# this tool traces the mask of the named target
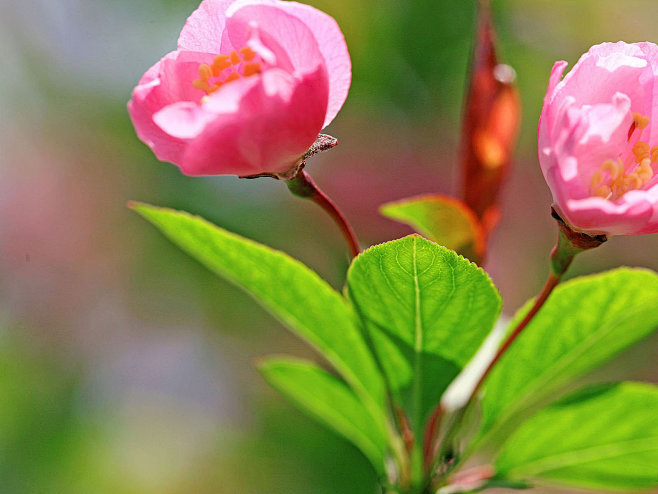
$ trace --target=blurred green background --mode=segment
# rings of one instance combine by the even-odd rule
[[[288,252],[314,268],[338,288],[342,285],[347,262],[345,247],[334,226],[315,206],[290,197],[284,184],[270,180],[243,181],[233,177],[187,178],[172,165],[160,163],[135,136],[124,105],[144,70],[173,48],[186,16],[199,4],[194,0],[0,0],[0,422],[0,490],[2,494],[375,493],[375,480],[366,462],[353,447],[301,415],[265,385],[251,364],[258,356],[279,352],[314,356],[244,294],[205,271],[124,206],[130,198],[183,209],[205,216],[226,228]],[[343,207],[365,246],[401,236],[410,231],[377,215],[378,204],[424,192],[454,193],[461,106],[473,30],[474,0],[308,0],[339,20],[351,51],[354,77],[350,98],[328,132],[339,138],[340,147],[312,160],[308,168],[319,184]],[[504,296],[508,315],[539,290],[547,271],[547,257],[556,233],[549,214],[550,196],[536,161],[536,126],[549,71],[555,59],[573,62],[591,45],[604,41],[658,41],[658,4],[653,0],[495,0],[500,59],[515,67],[524,107],[524,120],[512,177],[504,192],[503,219],[493,237],[487,268]],[[658,268],[658,235],[635,238],[615,238],[599,249],[578,257],[570,276],[625,265]],[[618,357],[594,378],[657,380],[657,338]]]

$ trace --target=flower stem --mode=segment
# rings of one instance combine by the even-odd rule
[[[329,197],[321,190],[317,186],[307,172],[300,168],[298,173],[291,179],[287,181],[288,188],[295,196],[313,201],[328,213],[340,229],[348,245],[352,257],[356,257],[360,251],[357,238],[352,228],[343,214]]]
[[[500,347],[472,390],[466,403],[460,410],[444,436],[442,448],[449,446],[467,412],[475,400],[483,384],[501,358],[518,338],[532,320],[544,305],[555,288],[560,282],[576,255],[583,251],[597,247],[607,240],[606,235],[593,235],[574,231],[559,215],[552,207],[552,216],[557,222],[559,228],[557,242],[550,255],[551,265],[551,271],[542,289],[528,312],[509,335]],[[434,414],[441,414],[441,405],[440,404]],[[428,449],[426,444],[426,451],[434,452],[432,447]],[[433,454],[428,461],[433,461]]]
[[[554,289],[559,283],[576,255],[581,252],[599,246],[608,239],[605,235],[590,235],[572,230],[568,224],[564,222],[556,211],[552,208],[552,215],[556,220],[559,227],[558,240],[551,253],[551,271],[545,284],[535,301],[531,309],[517,326],[510,334],[499,349],[473,390],[466,406],[470,405],[481,386],[493,368],[502,356],[523,331],[542,307]]]
[[[534,317],[539,311],[549,297],[555,287],[558,285],[562,278],[562,274],[557,275],[551,271],[548,277],[543,288],[537,297],[531,309],[522,320],[510,334],[504,342],[480,378],[472,392],[466,406],[467,408],[474,399],[490,372],[503,355],[523,331]]]

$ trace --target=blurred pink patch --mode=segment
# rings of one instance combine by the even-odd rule
[[[658,102],[658,46],[647,42],[630,44],[619,42],[593,46],[561,81],[566,62],[557,62],[553,67],[539,123],[538,138],[539,159],[543,173],[552,192],[555,205],[562,218],[576,230],[588,233],[612,235],[658,233]]]
[[[337,24],[330,16],[307,5],[278,0],[204,0],[187,21],[179,37],[177,50],[168,54],[146,72],[134,90],[128,109],[139,138],[149,146],[160,160],[175,163],[187,176],[229,174],[247,176],[265,173],[284,174],[295,167],[323,128],[333,120],[346,99],[351,80],[351,64],[344,38]]]

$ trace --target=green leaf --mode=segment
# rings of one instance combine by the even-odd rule
[[[509,478],[536,479],[578,487],[599,490],[640,490],[658,486],[658,387],[639,383],[618,383],[590,387],[571,395],[557,403],[540,411],[523,423],[504,445],[495,463],[499,475]]]
[[[572,280],[557,287],[546,303],[494,368],[483,387],[481,428],[476,442],[485,442],[507,436],[517,423],[522,413],[558,391],[571,381],[602,364],[626,348],[650,334],[658,325],[658,274],[648,270],[621,268],[606,273]],[[530,301],[516,316],[509,328],[514,328],[530,307]]]
[[[362,398],[369,397],[372,406],[382,409],[384,402],[384,383],[375,361],[356,323],[356,319],[351,308],[345,299],[314,272],[298,261],[285,254],[221,229],[201,218],[184,212],[142,204],[131,204],[132,208],[153,224],[175,243],[213,271],[246,290],[269,311],[297,334],[317,348],[353,387]]]
[[[385,204],[380,207],[380,213],[389,218],[407,224],[427,238],[439,244],[452,249],[470,259],[475,260],[481,257],[484,247],[484,232],[475,214],[462,202],[451,197],[439,195],[424,195]]]
[[[364,321],[395,398],[404,404],[411,417],[413,428],[419,432],[429,411],[437,404],[445,388],[476,352],[497,318],[501,307],[500,296],[485,272],[454,252],[416,235],[370,248],[356,258],[348,273],[348,294]]]
[[[380,475],[385,474],[385,462],[387,447],[387,431],[372,416],[359,400],[352,390],[341,381],[313,363],[302,360],[283,357],[271,357],[262,361],[258,367],[263,376],[273,387],[286,396],[300,408],[356,445],[372,463]]]

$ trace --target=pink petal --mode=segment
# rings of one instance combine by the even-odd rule
[[[181,101],[168,106],[162,109],[154,115],[153,120],[164,132],[173,137],[184,140],[189,140],[197,137],[204,129],[207,124],[214,119],[215,114],[207,111],[198,103]]]
[[[559,104],[567,94],[575,98],[579,105],[603,103],[609,102],[615,93],[621,91],[629,96],[633,103],[631,111],[646,114],[648,109],[644,107],[645,96],[650,95],[652,90],[651,77],[651,70],[647,61],[642,58],[642,51],[636,46],[620,42],[615,44],[606,43],[592,47],[587,53],[582,56],[572,69],[557,86],[552,100],[552,104]]]
[[[342,107],[347,97],[351,81],[351,62],[344,36],[335,20],[327,14],[313,7],[292,1],[264,0],[237,0],[231,7],[231,12],[247,5],[272,5],[298,18],[308,27],[315,38],[320,51],[326,65],[329,76],[329,101],[327,113],[323,127],[329,125]],[[294,47],[295,51],[299,50],[302,46]]]
[[[133,96],[128,105],[128,110],[139,138],[149,146],[159,160],[175,163],[180,163],[185,150],[185,142],[179,138],[170,135],[155,123],[153,119],[154,115],[167,106],[180,101],[198,101],[204,93],[192,87],[192,81],[198,77],[198,68],[200,64],[208,61],[209,55],[197,53],[175,51],[168,54],[147,71],[133,92]]]
[[[281,173],[290,169],[314,142],[322,126],[327,104],[327,80],[324,66],[320,66],[316,71],[299,80],[280,69],[271,69],[254,78],[257,82],[242,94],[237,111],[218,114],[199,136],[190,143],[181,164],[182,171],[189,175],[235,174],[242,176],[263,173]],[[222,89],[210,97],[209,108],[219,109],[224,107],[224,99],[232,98]],[[231,84],[224,87],[228,90]]]
[[[239,0],[229,9],[226,26],[231,44],[237,47],[246,46],[255,29],[264,45],[273,52],[276,58],[276,66],[290,72],[296,72],[302,74],[315,71],[319,64],[324,64],[324,60],[320,52],[317,41],[308,26],[294,16],[287,13],[280,7],[262,3],[245,5]]]
[[[180,34],[178,41],[178,49],[183,50],[212,53],[216,55],[222,52],[222,41],[224,34],[226,19],[225,12],[235,0],[203,0],[199,6],[190,16],[187,20]]]
[[[647,222],[643,229],[637,232],[639,234],[643,234],[658,233],[658,183],[645,192],[646,196],[646,200],[650,202],[653,206],[653,211],[651,216]]]
[[[557,164],[555,153],[551,148],[553,124],[549,125],[549,121],[553,122],[552,114],[553,108],[551,104],[555,88],[559,82],[567,65],[566,61],[560,61],[555,63],[552,69],[542,111],[539,119],[538,132],[538,151],[540,166],[546,178],[548,170],[558,165]]]
[[[612,201],[597,197],[592,197],[580,200],[567,200],[566,205],[561,208],[565,220],[577,229],[592,233],[600,233],[608,235],[622,235],[635,234],[643,229],[651,218],[654,205],[647,200],[644,193],[639,191],[629,191],[618,201]]]

